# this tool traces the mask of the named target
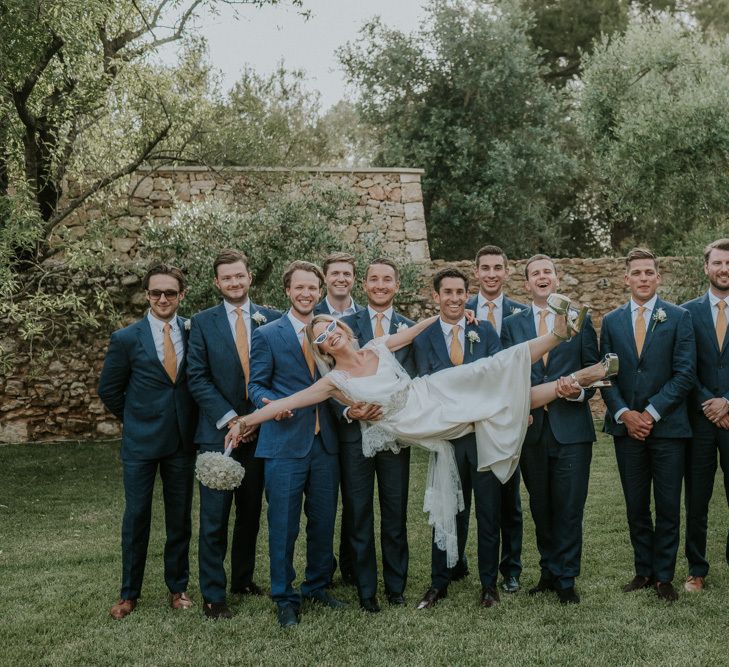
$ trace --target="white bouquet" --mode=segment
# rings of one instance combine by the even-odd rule
[[[216,452],[205,452],[198,455],[195,468],[196,476],[203,485],[216,490],[230,491],[240,486],[245,474],[245,470],[241,464],[230,456],[232,448],[228,447],[223,454]]]

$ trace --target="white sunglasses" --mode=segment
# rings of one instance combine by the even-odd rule
[[[315,338],[313,342],[314,344],[319,345],[326,341],[329,336],[335,331],[337,323],[336,320],[333,320],[320,335]]]

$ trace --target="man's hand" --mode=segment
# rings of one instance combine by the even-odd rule
[[[714,423],[719,423],[717,422],[728,414],[729,414],[729,402],[722,397],[718,397],[707,400],[702,404],[702,408],[705,415],[708,419]]]
[[[571,377],[560,377],[557,381],[556,393],[559,398],[578,398],[582,391],[582,389],[579,384],[574,381]]]
[[[253,442],[256,438],[256,432],[260,426],[257,424],[252,426],[248,426],[246,430],[243,434],[241,438],[241,442],[246,443]]]
[[[347,415],[351,420],[374,421],[382,419],[382,406],[372,403],[358,402],[349,407]]]
[[[289,410],[284,410],[277,413],[274,417],[274,421],[279,421],[293,417],[293,411]],[[262,400],[263,404],[268,404],[272,402],[270,399],[264,398]]]
[[[724,417],[719,420],[716,424],[718,427],[724,429],[729,430],[729,415],[725,415]]]
[[[642,413],[632,410],[628,410],[620,415],[620,419],[626,427],[629,436],[634,439],[643,441],[649,436],[653,426],[653,420],[647,412]]]

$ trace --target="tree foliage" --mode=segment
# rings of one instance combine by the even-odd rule
[[[576,95],[578,127],[589,151],[590,187],[597,206],[597,217],[610,237],[612,246],[616,252],[636,243],[648,243],[660,254],[680,253],[682,241],[694,227],[726,227],[729,212],[729,43],[705,37],[674,17],[665,15],[636,15],[623,34],[604,39],[586,60],[583,77]]]
[[[340,59],[351,82],[359,88],[359,108],[379,143],[376,160],[387,166],[401,165],[424,167],[423,187],[424,203],[432,253],[445,258],[471,256],[474,239],[499,241],[509,253],[522,254],[538,249],[556,252],[565,237],[559,221],[566,222],[561,204],[575,167],[561,136],[561,98],[542,79],[543,70],[527,34],[531,25],[529,15],[511,2],[497,4],[459,0],[452,2],[431,1],[426,20],[417,32],[409,35],[388,28],[378,19],[363,26],[361,40],[340,50]]]

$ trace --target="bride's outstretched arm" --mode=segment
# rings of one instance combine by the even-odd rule
[[[263,407],[244,417],[239,417],[235,424],[231,427],[225,439],[226,448],[231,443],[236,447],[239,438],[247,430],[269,420],[274,419],[277,414],[316,404],[326,400],[338,393],[336,387],[329,378],[323,377],[312,385],[303,390],[284,398],[271,401]]]
[[[390,335],[386,342],[388,349],[394,352],[410,344],[418,334],[422,333],[426,328],[438,319],[439,315],[435,315],[418,322],[412,326],[397,332],[397,333]]]

